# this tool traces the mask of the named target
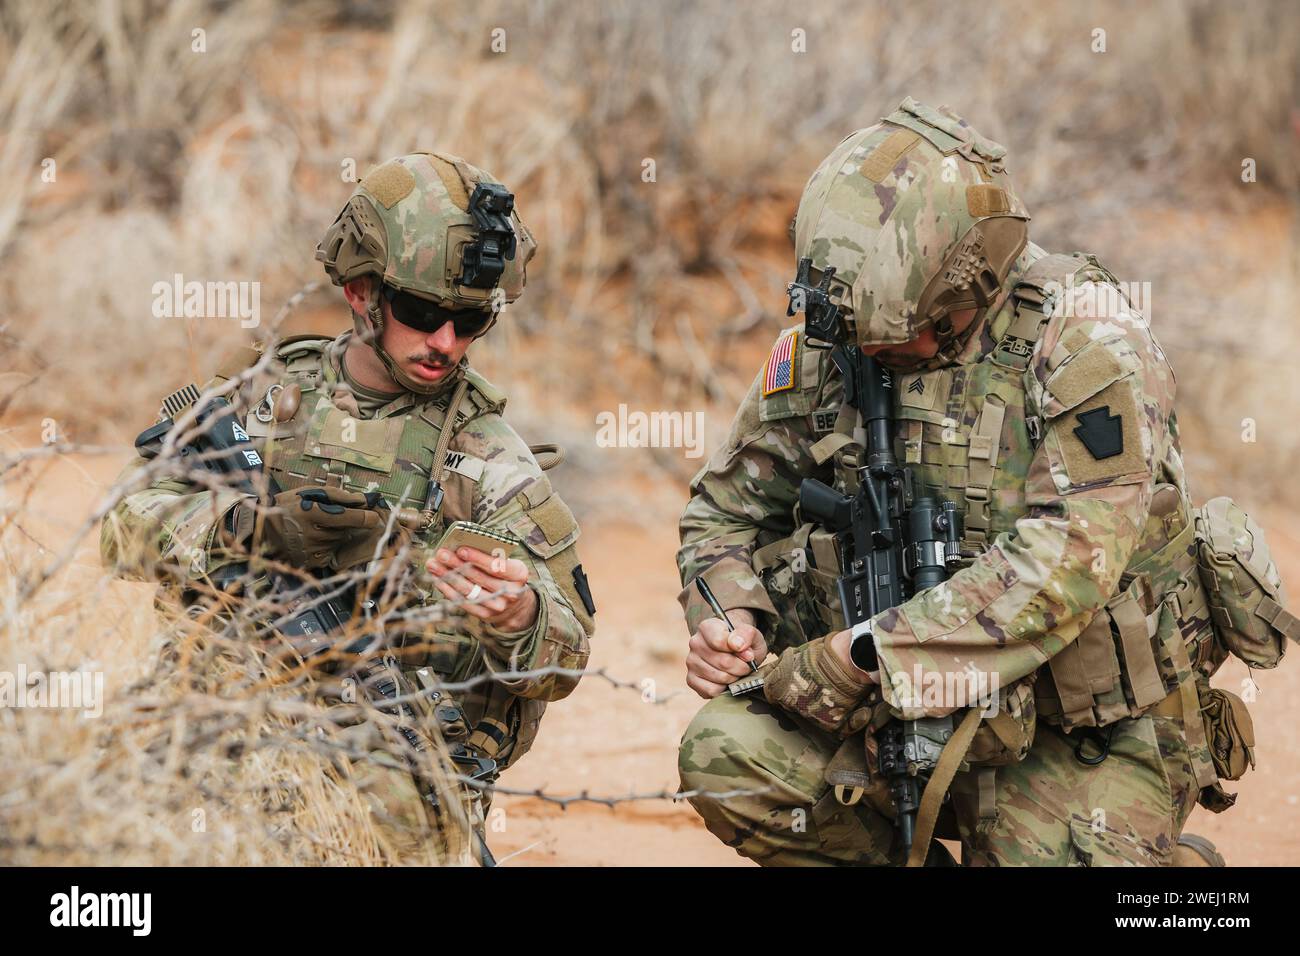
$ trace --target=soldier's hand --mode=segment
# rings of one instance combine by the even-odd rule
[[[441,548],[427,563],[428,570],[435,578],[435,584],[444,596],[457,602],[468,613],[504,631],[515,632],[530,628],[536,622],[539,606],[536,592],[527,585],[530,576],[528,566],[523,561],[498,554],[488,554],[476,548],[466,546],[458,549],[455,554]]]
[[[753,624],[753,615],[747,609],[733,609],[727,612],[735,627],[735,631],[729,631],[725,622],[716,618],[705,619],[689,640],[686,664],[688,686],[703,698],[710,699],[724,692],[728,684],[753,672],[749,662],[760,663],[767,654],[767,646],[763,635]]]
[[[377,491],[365,494],[334,488],[310,487],[283,491],[273,497],[270,508],[263,508],[260,535],[257,531],[258,507],[252,502],[236,506],[232,523],[234,540],[247,549],[250,545],[268,555],[304,569],[340,569],[362,561],[372,553],[387,526],[387,511]]]

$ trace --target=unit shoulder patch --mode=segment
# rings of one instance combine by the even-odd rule
[[[1076,417],[1079,423],[1073,430],[1090,454],[1099,461],[1123,453],[1123,416],[1118,414],[1112,415],[1108,404],[1088,411],[1079,413]]]
[[[1059,491],[1105,481],[1140,480],[1152,470],[1144,451],[1140,414],[1130,379],[1125,378],[1110,384],[1056,420],[1059,424],[1052,430],[1053,458],[1057,457],[1062,471],[1057,483]]]

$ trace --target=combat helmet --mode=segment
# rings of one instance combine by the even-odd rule
[[[829,340],[834,332],[862,347],[904,343],[934,326],[940,347],[938,355],[922,364],[934,366],[950,361],[1002,291],[1011,267],[1027,242],[1028,215],[1003,166],[1006,149],[982,136],[948,108],[932,109],[908,97],[878,124],[849,134],[819,166],[806,184],[792,228],[799,273],[790,287],[792,313],[805,310],[810,336],[821,325]],[[980,312],[965,334],[954,333],[949,315],[971,307]]]
[[[412,391],[430,393],[442,389],[445,383],[420,382],[404,374],[381,346],[384,319],[380,301],[380,284],[426,299],[443,309],[492,311],[493,324],[502,307],[520,297],[526,281],[526,265],[536,251],[536,242],[515,211],[513,195],[491,175],[456,156],[447,153],[417,152],[392,159],[374,168],[362,179],[318,246],[315,254],[336,286],[368,274],[380,280],[372,283],[365,317],[353,315],[357,334],[372,346],[394,379]]]

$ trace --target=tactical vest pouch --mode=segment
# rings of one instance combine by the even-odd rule
[[[1236,780],[1255,765],[1253,749],[1255,743],[1252,720],[1245,703],[1236,695],[1224,690],[1201,685],[1198,689],[1201,710],[1212,763],[1220,779]]]
[[[1175,626],[1172,611],[1152,597],[1149,576],[1138,574],[1094,615],[1090,622],[1075,640],[1049,659],[1044,680],[1039,685],[1038,709],[1043,718],[1069,732],[1079,726],[1105,726],[1123,718],[1136,715],[1168,694],[1155,649],[1173,641]]]
[[[839,627],[843,620],[838,591],[838,579],[843,572],[839,562],[839,553],[834,534],[826,529],[814,526],[807,537],[808,551],[813,555],[804,579],[807,599],[813,612],[827,630]]]
[[[479,754],[496,760],[501,768],[508,767],[529,751],[538,734],[542,717],[546,709],[547,701],[516,697],[500,681],[492,681],[470,691],[466,698],[466,715],[472,729],[465,743]]]
[[[1274,668],[1283,657],[1287,637],[1300,641],[1300,620],[1283,608],[1285,600],[1281,579],[1260,526],[1229,497],[1216,497],[1197,510],[1195,516],[1198,568],[1205,589],[1216,636],[1229,652],[1253,668]]]
[[[1016,763],[1025,758],[1033,743],[1037,721],[1037,714],[1033,687],[1036,675],[1032,674],[999,693],[999,707],[996,714],[983,720],[974,734],[965,759],[970,765],[990,768]],[[960,722],[960,716],[954,715],[955,722]]]
[[[1120,580],[1121,590],[1111,597],[1075,641],[1049,660],[1047,677],[1039,684],[1039,714],[1050,722],[1062,724],[1067,732],[1078,726],[1104,727],[1120,719],[1141,715],[1198,672],[1208,676],[1221,659],[1205,651],[1209,629],[1206,599],[1196,567],[1193,511],[1177,485],[1157,484],[1142,540],[1134,559]]]
[[[751,562],[778,614],[777,619],[771,622],[770,642],[774,651],[779,652],[788,647],[798,646],[841,627],[836,583],[839,575],[838,557],[833,534],[812,523],[803,523],[792,535],[759,548],[751,558]]]
[[[405,423],[403,416],[374,419],[356,419],[341,408],[330,408],[325,414],[317,416],[308,435],[305,453],[309,458],[320,459],[345,467],[351,467],[387,474],[394,470],[396,451]]]

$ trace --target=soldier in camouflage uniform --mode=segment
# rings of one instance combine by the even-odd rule
[[[796,511],[801,480],[812,476],[852,494],[864,441],[860,413],[843,402],[841,371],[794,326],[782,333],[734,419],[728,438],[691,482],[692,498],[681,519],[681,597],[689,629],[688,684],[708,701],[685,732],[680,749],[681,783],[712,833],[747,857],[768,865],[899,865],[893,808],[875,763],[873,732],[887,718],[969,713],[966,674],[980,674],[997,693],[998,711],[966,746],[937,833],[960,841],[965,865],[1169,865],[1193,805],[1225,806],[1197,703],[1226,653],[1214,633],[1196,566],[1194,532],[1174,409],[1175,378],[1149,326],[1093,256],[1050,254],[1027,240],[1028,216],[1007,175],[1004,151],[947,109],[933,110],[908,98],[882,122],[845,138],[810,178],[791,229],[797,258],[809,257],[813,286],[833,267],[830,294],[862,351],[894,370],[897,459],[914,470],[925,493],[955,502],[964,514],[963,565],[947,581],[873,617],[861,647],[844,625],[835,588],[839,559],[829,535]],[[761,693],[731,697],[725,689],[769,654]],[[716,619],[693,585],[701,575],[737,628]],[[933,677],[952,693],[927,701],[916,691]],[[707,794],[738,789],[761,792],[722,800]]]
[[[190,475],[170,476],[126,497],[103,522],[102,549],[105,560],[127,576],[164,578],[190,590],[215,579],[223,568],[258,552],[299,567],[337,572],[364,567],[380,548],[394,511],[417,520],[401,536],[412,558],[410,578],[402,590],[413,604],[457,608],[447,619],[420,629],[418,656],[403,652],[400,665],[410,687],[427,688],[441,737],[484,766],[508,767],[530,748],[547,702],[568,696],[578,678],[555,672],[483,682],[464,694],[434,693],[432,685],[486,674],[582,668],[587,660],[594,607],[576,552],[577,523],[543,471],[560,459],[555,446],[539,446],[542,464],[502,416],[506,395],[467,365],[466,350],[522,292],[535,241],[513,209],[513,197],[487,173],[450,154],[414,153],[382,163],[363,179],[317,248],[317,257],[353,307],[354,329],[337,337],[295,336],[276,343],[261,372],[246,374],[261,356],[251,349],[229,361],[205,388],[239,383],[231,400],[281,492],[267,509],[243,489],[199,486]],[[435,826],[421,787],[391,760],[380,759],[358,768],[358,782],[400,851],[426,845]],[[510,556],[464,547],[455,554],[434,548],[445,527],[466,520],[523,542]]]

